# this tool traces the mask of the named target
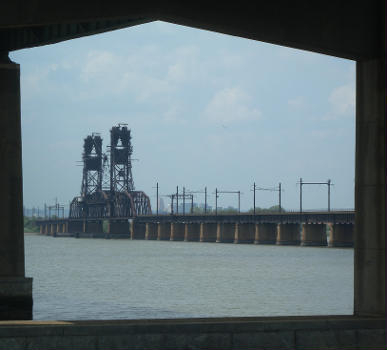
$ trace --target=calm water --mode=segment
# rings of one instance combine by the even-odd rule
[[[25,237],[26,253],[26,275],[33,278],[34,308],[34,319],[60,320],[81,319],[117,319],[201,317],[292,315],[353,314],[353,249],[344,249],[203,243],[62,238],[28,235]]]

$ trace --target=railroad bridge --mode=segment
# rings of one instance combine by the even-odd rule
[[[137,216],[133,218],[124,217],[102,218],[84,218],[50,219],[37,221],[41,234],[56,236],[67,236],[95,238],[124,238],[154,240],[187,241],[228,243],[245,243],[291,245],[316,246],[353,247],[353,231],[356,214],[352,211],[330,212],[279,213],[265,214],[211,215],[153,215]],[[104,220],[107,222],[104,230]]]

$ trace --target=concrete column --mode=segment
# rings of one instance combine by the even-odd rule
[[[134,220],[133,219],[130,226],[131,228],[131,239],[145,239],[146,224],[144,223],[139,223]]]
[[[185,236],[185,224],[183,223],[171,223],[171,235],[170,240],[173,241],[183,241]]]
[[[282,223],[278,225],[277,234],[277,240],[276,244],[279,245],[300,245],[300,226],[299,224],[291,223]]]
[[[40,225],[39,226],[39,230],[40,234],[43,234],[44,230],[44,225],[42,224]]]
[[[83,222],[81,221],[69,221],[68,224],[68,232],[71,233],[79,233],[83,231]]]
[[[50,226],[50,234],[52,237],[56,237],[57,229],[57,224],[55,223],[51,223]]]
[[[261,223],[255,225],[255,238],[254,243],[257,244],[276,244],[277,236],[277,224],[273,223]]]
[[[171,223],[158,223],[157,232],[157,240],[170,240],[171,232]]]
[[[20,100],[20,66],[10,61],[7,53],[0,52],[0,157],[1,161],[0,182],[0,220],[1,224],[0,237],[0,320],[9,319],[32,319],[32,278],[25,278],[24,244],[23,208],[22,183],[22,158],[21,135]]]
[[[201,225],[198,223],[186,223],[185,226],[185,232],[184,241],[193,241],[198,242],[200,239],[200,229]]]
[[[157,239],[157,224],[155,223],[146,223],[145,228],[145,239],[148,240],[153,240]]]
[[[301,246],[327,246],[327,233],[326,228],[327,230],[326,224],[316,223],[304,223],[303,225],[302,223],[301,242]]]
[[[328,243],[329,247],[354,247],[354,224],[350,223],[336,223],[334,224],[329,224],[329,241]]]
[[[215,223],[201,223],[200,226],[200,242],[216,242],[217,236],[217,224]]]
[[[58,222],[56,226],[58,226],[56,228],[56,232],[59,233],[63,232],[62,231],[62,223],[60,223]]]
[[[98,234],[103,234],[103,222],[99,220],[95,221],[86,221],[85,219],[84,224],[84,228],[83,232],[85,233]]]
[[[236,223],[235,226],[235,234],[234,243],[253,243],[255,238],[255,224],[251,223]]]
[[[232,243],[234,242],[235,234],[235,223],[218,223],[217,226],[217,237],[216,242],[221,243]]]
[[[380,58],[368,61],[357,62],[356,119],[355,190],[355,255],[354,284],[355,288],[354,301],[354,315],[365,316],[370,315],[381,316],[385,315],[385,275],[386,195],[386,82],[385,57],[383,57],[383,49],[385,54],[386,47],[385,37],[381,36],[381,45]],[[380,17],[385,29],[385,12],[381,12]]]
[[[111,235],[124,236],[130,236],[129,223],[127,220],[121,221],[108,220],[108,234],[111,238],[113,236]]]

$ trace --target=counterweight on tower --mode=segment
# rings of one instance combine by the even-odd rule
[[[149,197],[142,191],[135,191],[132,173],[132,167],[131,158],[133,151],[131,143],[131,131],[127,128],[126,124],[120,124],[110,129],[110,162],[107,154],[102,152],[102,139],[98,134],[94,133],[84,138],[83,155],[83,172],[81,190],[81,195],[73,199],[70,206],[70,218],[130,218],[139,215],[144,215],[151,214],[151,209]]]

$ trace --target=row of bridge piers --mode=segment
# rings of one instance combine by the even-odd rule
[[[64,235],[79,237],[110,238],[125,238],[150,240],[200,242],[267,244],[313,246],[348,247],[353,247],[354,237],[354,227],[353,223],[267,223],[204,223],[164,222],[157,223],[153,222],[148,223],[124,220],[108,220],[104,228],[103,220],[89,221],[78,221],[50,222],[40,224],[40,233],[53,236]]]

